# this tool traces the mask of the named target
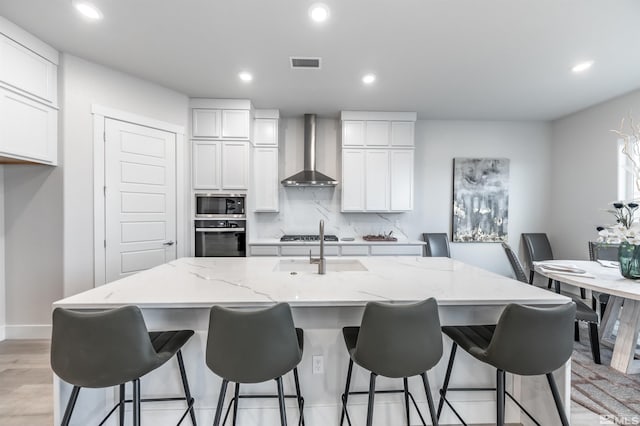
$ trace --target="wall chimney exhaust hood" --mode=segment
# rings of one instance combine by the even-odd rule
[[[301,186],[330,187],[335,187],[339,182],[315,170],[316,164],[316,114],[304,114],[304,170],[289,177],[281,181],[282,185],[290,187]]]

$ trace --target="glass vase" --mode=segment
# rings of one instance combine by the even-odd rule
[[[618,254],[620,269],[622,276],[629,279],[640,279],[640,245],[636,245],[626,242],[622,242],[620,245]]]

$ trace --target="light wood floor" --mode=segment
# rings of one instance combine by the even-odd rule
[[[50,345],[48,340],[15,340],[0,342],[0,426],[52,426],[53,420],[52,373],[50,368],[49,355]],[[591,426],[600,424],[599,416],[576,404],[572,404],[572,426]]]

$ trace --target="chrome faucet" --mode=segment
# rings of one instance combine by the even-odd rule
[[[311,249],[309,255],[310,264],[318,264],[318,274],[326,274],[326,260],[324,256],[324,221],[320,219],[319,226],[320,252],[319,258],[313,258],[311,254]]]

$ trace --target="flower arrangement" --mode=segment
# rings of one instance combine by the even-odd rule
[[[628,122],[630,131],[625,131],[625,120],[623,117],[619,130],[610,130],[619,136],[623,142],[622,149],[622,153],[628,158],[628,166],[629,172],[633,174],[635,185],[635,190],[640,192],[640,125],[636,125],[630,112]]]
[[[597,228],[599,235],[598,242],[613,244],[618,244],[625,242],[636,245],[640,243],[640,225],[635,222],[635,216],[640,206],[637,202],[633,201],[627,203],[621,201],[612,203],[613,209],[606,210],[616,218],[616,223],[610,226]]]

